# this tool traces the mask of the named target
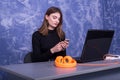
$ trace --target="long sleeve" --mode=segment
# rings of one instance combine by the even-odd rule
[[[48,35],[46,36],[44,36],[37,31],[34,33],[33,32],[32,39],[32,46],[33,50],[32,59],[33,62],[39,62],[51,60],[53,60],[57,57],[56,56],[62,55],[60,56],[65,56],[66,54],[66,50],[64,51],[58,52],[54,54],[53,55],[50,51],[51,48],[55,46],[59,41],[60,43],[60,40],[58,36],[55,31],[50,31]]]
[[[46,51],[47,52],[42,53],[41,47],[40,43],[41,45],[40,41],[40,37],[35,33],[34,35],[33,33],[32,40],[32,44],[33,52],[32,57],[32,61],[35,62],[48,61],[48,60],[52,54],[51,54],[50,50]]]

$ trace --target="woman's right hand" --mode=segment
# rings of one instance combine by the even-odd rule
[[[65,50],[68,46],[69,42],[66,41],[62,41],[60,42],[54,46],[54,47],[50,49],[51,53],[54,53],[59,52]]]

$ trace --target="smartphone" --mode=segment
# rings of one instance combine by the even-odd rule
[[[65,41],[69,42],[69,39],[65,39]]]

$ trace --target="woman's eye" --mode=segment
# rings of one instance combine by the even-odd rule
[[[53,19],[56,19],[58,17],[54,16],[53,15]]]

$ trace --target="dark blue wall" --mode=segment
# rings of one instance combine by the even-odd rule
[[[114,29],[115,31],[114,37],[113,40],[111,47],[110,52],[114,54],[119,54],[120,56],[120,0],[103,0],[103,8],[104,6],[103,11],[103,21],[104,29]]]
[[[31,45],[31,36],[34,31],[38,29],[42,22],[44,14],[48,7],[52,6],[56,6],[61,8],[63,15],[64,19],[63,28],[66,34],[66,37],[70,39],[70,44],[67,50],[67,54],[76,57],[74,56],[79,56],[82,50],[87,30],[90,29],[112,29],[116,30],[113,42],[111,46],[110,52],[112,53],[119,54],[120,50],[120,44],[119,46],[120,36],[119,38],[120,32],[120,9],[119,11],[120,5],[120,0],[11,0],[0,0],[0,65],[23,63],[23,59],[24,57],[27,53],[28,52],[32,50]]]

